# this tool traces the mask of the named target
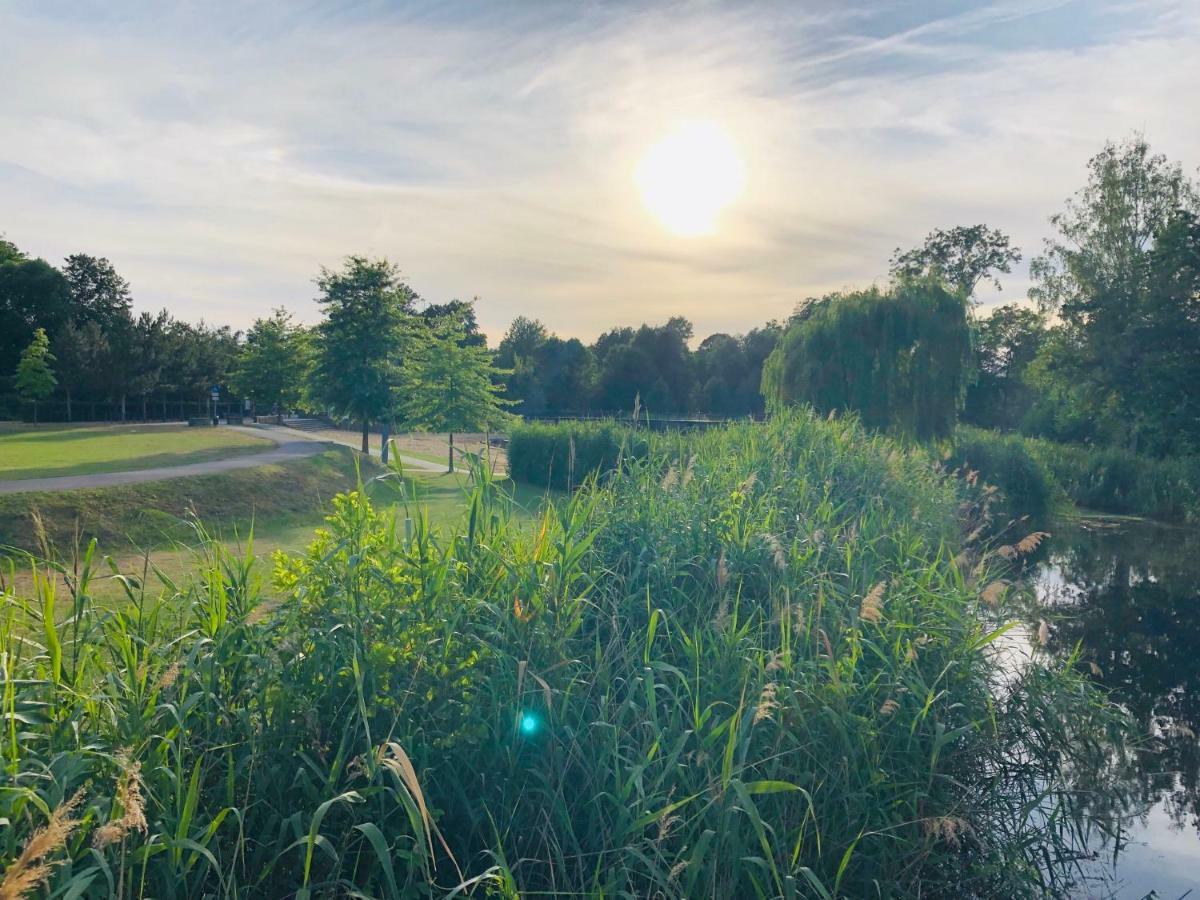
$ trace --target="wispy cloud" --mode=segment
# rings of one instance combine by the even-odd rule
[[[882,278],[890,251],[938,226],[981,221],[1006,229],[1029,251],[1047,231],[1045,219],[1084,178],[1084,162],[1105,140],[1143,129],[1155,147],[1195,168],[1200,122],[1188,102],[1200,80],[1200,9],[1188,1],[939,4],[936,16],[919,4],[787,4],[552,5],[199,4],[157,9],[117,1],[81,11],[33,1],[0,11],[0,79],[8,86],[0,114],[0,228],[23,247],[52,259],[80,250],[108,255],[133,283],[139,305],[243,326],[280,303],[313,320],[311,277],[349,252],[385,254],[402,264],[417,289],[432,299],[480,294],[480,319],[495,337],[515,314],[537,315],[559,332],[589,337],[611,324],[689,314],[700,332],[744,328],[786,313],[804,296]],[[673,122],[700,117],[721,121],[747,160],[747,191],[711,238],[673,238],[642,209],[632,179],[638,158]],[[1005,295],[1024,291],[1020,274]]]

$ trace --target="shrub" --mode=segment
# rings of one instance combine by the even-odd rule
[[[555,424],[543,423],[526,423],[515,427],[511,434],[508,449],[508,471],[512,479],[534,485],[564,490],[579,486],[591,475],[609,472],[616,468],[620,460],[644,456],[647,451],[647,440],[644,434],[613,421],[596,422],[572,421]]]
[[[1116,448],[1066,444],[1042,439],[1025,439],[1030,451],[1046,468],[1074,503],[1083,508],[1107,513],[1145,516],[1167,522],[1190,523],[1200,522],[1200,457],[1184,457],[1160,460]]]
[[[1028,516],[1033,524],[1044,524],[1052,513],[1056,496],[1061,493],[1044,463],[1031,452],[1027,441],[1019,437],[961,425],[955,432],[953,447],[947,461],[950,466],[978,472],[984,481],[995,486],[1000,491],[1004,518],[1010,520]]]

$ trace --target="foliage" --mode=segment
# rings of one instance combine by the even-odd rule
[[[1187,456],[1163,460],[1133,453],[1118,447],[1101,447],[1067,444],[1041,439],[1026,438],[1025,442],[1033,455],[1049,472],[1068,497],[1079,507],[1100,512],[1143,516],[1165,522],[1200,523],[1200,456]]]
[[[833,294],[802,307],[764,366],[763,391],[769,409],[776,410],[805,402],[821,412],[854,411],[866,425],[922,440],[949,435],[953,428],[965,386],[969,336],[965,307],[960,298],[932,281],[901,282],[886,293],[877,288],[846,294]]]
[[[775,347],[784,328],[777,322],[771,321],[759,328],[752,329],[744,335],[713,334],[703,340],[694,354],[696,378],[695,408],[715,417],[738,418],[749,416],[761,418],[766,410],[761,390],[762,372],[765,361]]]
[[[118,274],[109,260],[79,253],[67,257],[62,271],[70,290],[72,309],[72,321],[80,325],[93,321],[104,331],[111,331],[130,319],[132,302],[130,284]]]
[[[391,411],[406,342],[406,328],[415,294],[401,279],[399,269],[388,261],[350,256],[339,273],[324,268],[317,284],[323,294],[319,301],[326,317],[317,327],[313,386],[316,397],[336,413],[356,418],[362,425],[362,452],[367,454],[370,423],[387,417]]]
[[[34,333],[39,327],[52,335],[69,319],[70,299],[68,284],[61,274],[44,260],[30,258],[6,240],[0,246],[0,376],[13,374],[22,352],[34,338]]]
[[[50,352],[49,341],[44,329],[37,328],[29,345],[22,351],[15,374],[14,385],[19,395],[35,402],[46,398],[52,393],[57,383],[51,364],[55,362],[55,356]]]
[[[474,432],[495,429],[510,424],[515,418],[504,408],[513,404],[501,396],[505,386],[497,380],[507,373],[493,366],[492,356],[485,346],[470,341],[468,333],[460,323],[442,318],[415,338],[404,371],[400,409],[406,427],[450,434],[448,470],[454,471],[453,436],[455,432]]]
[[[1042,396],[1030,419],[1028,428],[1055,438],[1084,439],[1160,456],[1194,453],[1200,436],[1193,386],[1200,375],[1200,360],[1193,350],[1200,342],[1200,250],[1195,215],[1200,206],[1200,189],[1162,155],[1151,155],[1144,139],[1135,137],[1119,145],[1110,144],[1089,162],[1089,181],[1051,221],[1059,232],[1030,268],[1038,284],[1030,293],[1044,309],[1056,312],[1061,323],[1030,371],[1030,381]]]
[[[977,473],[986,482],[1000,490],[1002,504],[1001,509],[1006,521],[1028,518],[1031,525],[1040,526],[1048,523],[1062,491],[1041,459],[1031,452],[1028,441],[1020,437],[959,425],[946,463],[951,467]]]
[[[1046,340],[1045,317],[1034,309],[1016,305],[1006,305],[994,309],[985,317],[977,317],[972,323],[974,351],[978,369],[975,380],[968,385],[962,418],[978,426],[1016,430],[1037,398],[1026,378],[1026,373]]]
[[[470,302],[454,299],[442,304],[430,303],[420,310],[419,315],[432,326],[443,320],[450,322],[453,326],[461,329],[464,335],[462,339],[465,343],[478,347],[487,347],[487,338],[479,329],[476,314],[475,305],[479,298],[477,297]]]
[[[500,488],[479,468],[464,527],[439,536],[412,509],[376,510],[360,490],[341,497],[307,554],[278,561],[274,582],[283,602],[264,604],[257,568],[208,542],[195,579],[167,585],[160,600],[132,579],[125,609],[105,612],[91,598],[100,567],[93,549],[35,579],[32,596],[6,595],[0,637],[5,653],[4,705],[21,736],[0,741],[8,788],[0,794],[6,878],[35,830],[82,789],[68,834],[44,848],[54,896],[423,896],[556,893],[619,896],[1044,896],[1065,893],[1082,837],[1073,780],[1101,791],[1121,719],[1067,664],[1030,667],[999,696],[993,691],[993,613],[955,562],[957,492],[922,457],[846,423],[782,414],[772,422],[674,439],[674,447],[545,511],[532,533],[512,527]]]
[[[1009,274],[1012,266],[1021,259],[1021,251],[1010,246],[1010,238],[997,229],[980,224],[972,226],[958,226],[948,230],[936,229],[928,235],[921,246],[904,252],[897,248],[891,260],[891,273],[897,280],[928,278],[943,281],[965,299],[972,298],[980,281],[990,282],[998,291],[1002,288],[996,273]]]
[[[283,307],[275,309],[270,317],[257,319],[246,335],[233,377],[233,386],[240,394],[253,400],[263,412],[274,411],[283,412],[297,405],[302,397],[310,364],[310,348],[309,335],[302,329],[292,323],[292,317]]]
[[[595,422],[573,421],[556,424],[527,423],[514,427],[510,434],[507,452],[509,474],[515,481],[562,490],[569,490],[583,484],[592,476],[605,475],[618,469],[624,460],[645,456],[648,448],[646,436],[614,421]]]

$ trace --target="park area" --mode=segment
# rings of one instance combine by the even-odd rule
[[[190,428],[178,425],[102,426],[0,426],[0,482],[63,476],[95,474],[187,465],[269,450],[274,444],[268,439],[230,428]]]

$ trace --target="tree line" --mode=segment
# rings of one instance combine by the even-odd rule
[[[769,404],[808,402],[821,409],[855,410],[868,424],[926,439],[947,436],[959,418],[975,425],[1068,442],[1117,447],[1159,457],[1200,453],[1200,188],[1177,163],[1152,152],[1142,136],[1108,144],[1089,161],[1087,182],[1050,221],[1055,231],[1029,266],[1033,284],[1027,301],[980,313],[975,288],[1008,273],[1022,255],[1002,232],[982,225],[933,231],[920,246],[893,255],[890,286],[814,299],[801,305],[767,366],[763,386]]]
[[[934,230],[919,246],[892,255],[890,284],[805,300],[786,322],[770,321],[743,334],[713,333],[696,344],[688,319],[610,329],[589,344],[553,334],[539,321],[519,315],[492,352],[478,327],[473,302],[427,303],[405,282],[395,264],[352,256],[338,270],[323,270],[316,281],[324,320],[310,328],[299,327],[281,308],[242,334],[226,327],[180,322],[165,312],[132,314],[130,287],[106,259],[76,253],[59,269],[0,240],[0,393],[35,402],[59,397],[69,419],[81,402],[105,401],[124,419],[131,403],[143,419],[170,398],[202,403],[214,383],[254,402],[260,412],[301,408],[354,419],[366,434],[373,425],[473,430],[504,422],[506,415],[547,416],[626,414],[636,406],[657,415],[762,416],[770,405],[806,402],[823,409],[853,409],[869,424],[925,439],[947,435],[956,421],[1076,442],[1101,443],[1162,456],[1193,453],[1200,444],[1200,191],[1183,171],[1137,136],[1107,146],[1089,162],[1087,182],[1050,221],[1055,232],[1029,266],[1034,282],[1027,301],[981,313],[976,289],[1009,274],[1023,256],[1002,231],[981,224]]]

